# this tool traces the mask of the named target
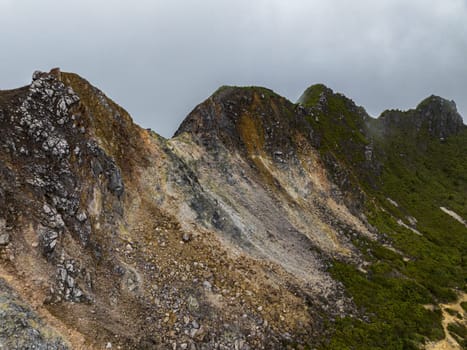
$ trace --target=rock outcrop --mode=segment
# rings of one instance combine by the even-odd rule
[[[12,290],[4,280],[0,278],[0,347],[6,349],[30,349],[32,348],[42,350],[66,350],[70,349],[70,345],[56,332],[45,325],[43,320],[25,303],[19,299],[18,295]]]
[[[412,133],[412,137],[423,131],[434,137],[444,140],[448,137],[459,133],[463,130],[464,126],[462,118],[458,112],[454,101],[450,101],[437,96],[432,95],[420,103],[416,109],[407,112],[403,112],[395,110],[385,112],[378,120],[382,128],[386,134],[390,134],[394,132],[403,130],[408,133]]]

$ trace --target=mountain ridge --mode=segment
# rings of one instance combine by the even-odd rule
[[[443,337],[440,303],[454,300],[465,286],[465,227],[439,207],[466,218],[465,129],[452,102],[431,96],[409,112],[389,111],[380,123],[347,98],[319,84],[308,88],[297,105],[263,87],[222,87],[190,113],[170,140],[135,125],[128,113],[80,76],[55,70],[50,73],[34,73],[32,85],[0,94],[0,123],[4,131],[0,161],[0,275],[65,341],[43,343],[53,349],[68,343],[70,348],[94,349],[109,346],[124,348],[224,349],[279,349],[412,348]],[[0,330],[0,344],[10,344],[13,324],[4,324]],[[461,331],[466,319],[461,317],[451,332],[459,344],[466,344]],[[0,299],[0,310],[16,298]],[[389,133],[382,132],[385,122],[392,127]],[[411,129],[406,138],[406,120]],[[424,307],[433,303],[433,311]]]

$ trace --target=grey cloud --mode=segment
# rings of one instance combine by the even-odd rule
[[[33,70],[59,66],[64,70],[73,71],[87,78],[128,110],[139,124],[153,129],[165,136],[170,136],[188,112],[221,85],[261,85],[271,88],[294,101],[309,84],[321,82],[349,96],[375,116],[387,108],[412,108],[423,98],[433,93],[456,101],[461,114],[467,117],[467,100],[464,93],[467,89],[467,6],[464,0],[413,0],[409,2],[400,0],[364,1],[333,0],[325,1],[301,0],[168,0],[164,1],[78,0],[63,1],[55,0],[0,0],[0,27],[2,31],[0,63],[0,88],[7,89],[28,83]]]

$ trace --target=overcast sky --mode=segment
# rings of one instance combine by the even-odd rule
[[[467,0],[185,0],[0,0],[0,89],[9,89],[29,83],[34,69],[47,70],[55,66],[80,74],[129,111],[137,123],[169,138],[188,113],[221,85],[255,85],[266,86],[295,102],[308,85],[320,82],[348,96],[374,116],[389,108],[409,109],[433,93],[455,101],[465,121],[467,116]]]

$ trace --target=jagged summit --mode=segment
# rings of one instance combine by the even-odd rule
[[[432,95],[423,101],[417,106],[416,110],[423,119],[427,120],[430,133],[441,138],[445,138],[451,135],[458,134],[464,127],[462,116],[458,113],[456,105],[454,101],[450,101],[438,96]]]
[[[458,112],[454,101],[450,101],[438,96],[432,95],[418,104],[416,108],[405,112],[397,110],[391,110],[383,112],[376,122],[380,124],[381,131],[386,134],[390,134],[396,132],[403,132],[409,134],[419,134],[426,131],[430,136],[438,138],[443,140],[452,135],[458,134],[465,129],[461,115]]]
[[[209,132],[215,135],[231,132],[245,115],[256,115],[259,110],[272,101],[279,102],[277,101],[285,102],[284,98],[278,95],[271,90],[260,87],[245,87],[223,86],[217,90],[206,100],[195,108],[185,119],[175,133],[176,136],[184,132],[189,132],[195,134],[202,135]],[[261,111],[257,116],[261,116]]]
[[[352,132],[363,133],[370,123],[372,128],[380,129],[386,133],[393,129],[415,128],[418,133],[424,124],[433,136],[444,138],[457,133],[463,128],[463,119],[457,111],[455,102],[433,95],[423,100],[415,109],[405,112],[394,110],[384,111],[376,121],[368,115],[364,108],[356,105],[354,101],[322,84],[314,84],[305,90],[298,100],[297,104],[310,109],[301,114],[308,116],[309,123],[303,123],[303,118],[296,118],[297,108],[291,102],[269,89],[261,87],[245,87],[223,86],[217,90],[205,101],[196,107],[183,121],[174,136],[187,132],[197,136],[205,142],[212,138],[217,138],[229,143],[236,142],[245,131],[243,127],[247,118],[251,121],[250,126],[260,127],[264,124],[266,129],[276,124],[281,124],[282,133],[289,133],[290,127],[285,127],[284,123],[289,125],[293,124],[300,129],[307,128],[312,124],[318,129],[323,128],[333,134],[333,129],[340,128]],[[287,110],[277,112],[278,108]]]
[[[332,112],[340,109],[341,114],[345,114],[345,109],[356,111],[360,114],[361,118],[365,119],[370,118],[363,107],[357,106],[353,100],[340,93],[334,91],[330,88],[323,84],[320,83],[309,86],[296,102],[306,107],[321,109],[326,109]]]
[[[464,127],[463,120],[457,110],[455,102],[438,96],[432,95],[420,102],[415,109],[404,112],[397,110],[388,110],[383,112],[380,117],[375,120],[368,115],[362,107],[357,107],[352,100],[341,94],[337,93],[323,84],[315,84],[306,89],[297,102],[316,111],[324,111],[325,122],[327,124],[328,133],[332,127],[336,128],[343,127],[348,130],[355,129],[354,132],[369,129],[366,133],[370,135],[376,130],[383,134],[391,134],[396,130],[417,134],[426,129],[430,135],[442,139],[459,133]],[[348,111],[354,111],[354,115],[349,115]]]
[[[317,83],[319,84],[314,84],[308,87],[299,98],[297,102],[305,106],[310,106],[315,104],[321,100],[323,103],[324,96],[334,94],[333,90],[321,83]]]
[[[430,110],[437,112],[446,113],[453,113],[457,114],[458,113],[455,101],[446,99],[436,95],[431,95],[426,98],[419,103],[415,109],[419,111]]]
[[[304,119],[304,114],[299,112],[297,106],[285,98],[268,89],[260,87],[221,87],[213,95],[194,109],[183,122],[175,134],[176,137],[186,132],[202,143],[214,145],[219,142],[231,149],[243,150],[249,153],[260,153],[264,151],[271,154],[281,148],[284,153],[289,152],[293,142],[294,135],[298,132],[307,133],[310,129]]]
[[[335,152],[339,149],[344,149],[349,148],[354,150],[360,147],[366,143],[365,138],[367,123],[371,119],[363,107],[357,106],[354,101],[342,94],[336,92],[322,84],[315,84],[306,89],[297,102],[306,108],[307,120],[315,131],[315,137],[319,139],[319,144]]]

